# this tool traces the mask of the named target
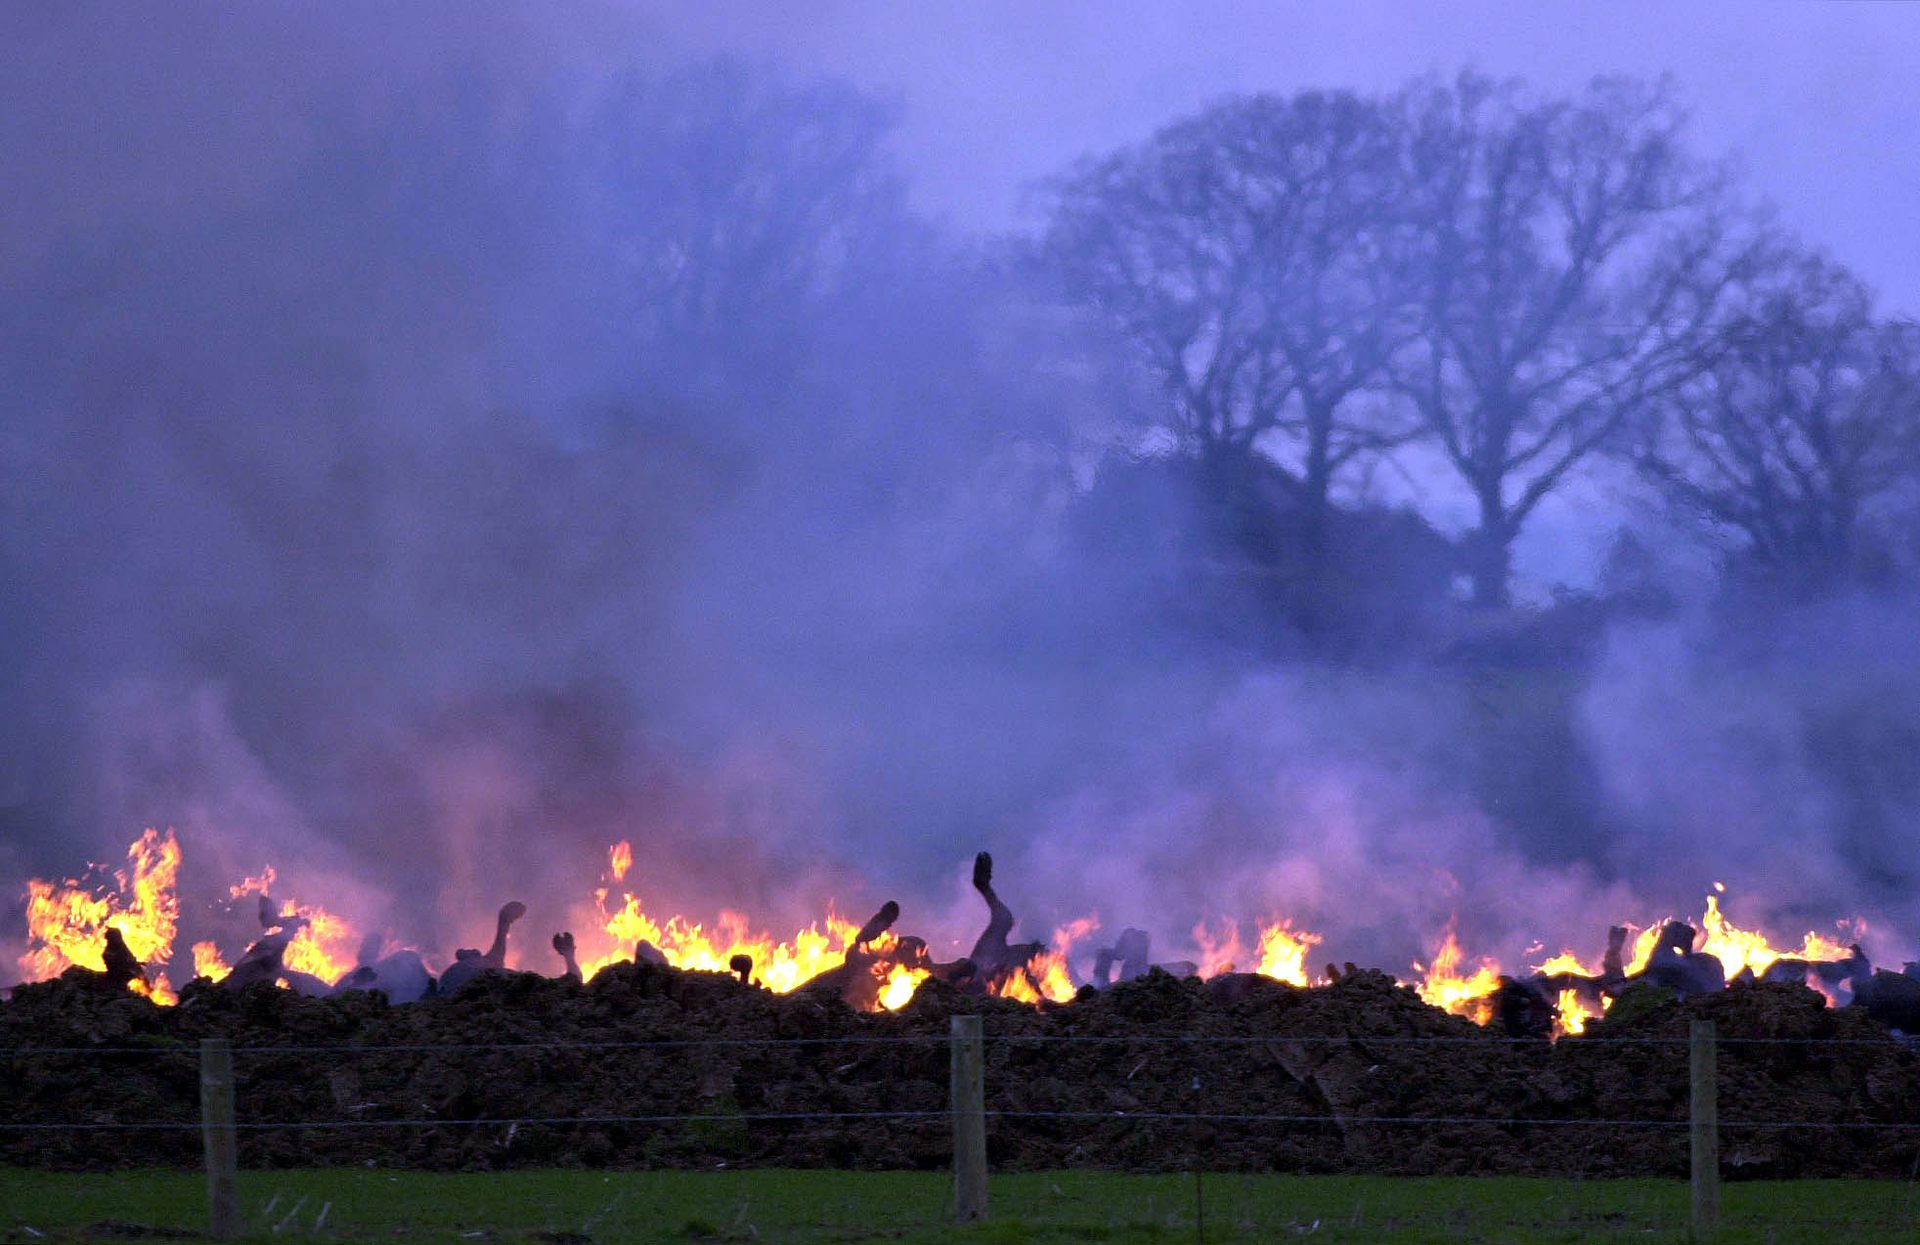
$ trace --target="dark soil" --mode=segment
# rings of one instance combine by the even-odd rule
[[[949,1016],[960,1011],[985,1015],[990,1154],[997,1167],[1462,1174],[1681,1175],[1687,1168],[1688,1022],[1717,1021],[1723,1159],[1730,1176],[1910,1176],[1920,1163],[1920,1061],[1875,1021],[1796,986],[1746,985],[1684,1003],[1651,986],[1633,989],[1586,1036],[1557,1043],[1513,1043],[1430,1007],[1382,974],[1362,972],[1310,991],[1247,976],[1206,983],[1157,974],[1066,1005],[1035,1008],[927,984],[900,1014],[865,1015],[809,991],[778,997],[725,976],[643,966],[610,968],[586,986],[527,975],[487,975],[448,997],[396,1008],[373,994],[318,1001],[262,985],[238,993],[197,982],[169,1009],[82,975],[20,988],[0,1009],[0,1125],[194,1124],[198,1118],[199,1038],[233,1041],[242,1164],[253,1167],[359,1164],[451,1169],[527,1166],[807,1166],[933,1168],[949,1162]],[[196,1130],[0,1129],[0,1165],[84,1168],[199,1162]],[[861,1119],[751,1118],[853,1112]],[[665,1043],[584,1049],[569,1043]]]

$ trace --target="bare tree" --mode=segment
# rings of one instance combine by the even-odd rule
[[[1395,133],[1380,108],[1349,94],[1306,93],[1288,99],[1265,95],[1230,100],[1161,130],[1142,143],[1083,165],[1058,182],[1038,254],[1071,294],[1104,312],[1130,342],[1169,398],[1166,425],[1205,463],[1229,468],[1267,450],[1294,449],[1283,474],[1299,496],[1309,565],[1323,556],[1329,490],[1342,467],[1406,434],[1383,419],[1384,406],[1356,400],[1379,376],[1400,329],[1390,307]]]
[[[902,186],[880,148],[894,120],[891,106],[835,82],[795,84],[725,59],[697,64],[663,77],[632,76],[609,91],[581,127],[588,150],[580,192],[596,229],[620,239],[616,268],[628,287],[644,344],[657,352],[748,345],[792,336],[789,323],[809,302],[839,292],[853,276],[856,256],[873,249],[876,234],[908,228]]]
[[[1586,458],[1618,437],[1631,417],[1694,374],[1702,341],[1728,282],[1750,259],[1755,246],[1733,235],[1719,172],[1692,162],[1681,149],[1682,119],[1663,86],[1600,79],[1573,101],[1536,101],[1518,87],[1467,74],[1450,84],[1425,84],[1405,94],[1406,190],[1418,242],[1416,263],[1408,270],[1407,298],[1420,331],[1395,364],[1397,381],[1476,500],[1479,521],[1469,547],[1475,603],[1498,607],[1508,602],[1511,545],[1534,508]]]
[[[1712,524],[1732,529],[1743,538],[1747,555],[1764,568],[1824,576],[1845,571],[1857,557],[1862,519],[1872,503],[1920,477],[1920,325],[1874,319],[1871,295],[1851,273],[1830,261],[1805,255],[1745,289],[1741,305],[1708,346],[1710,357],[1695,378],[1673,395],[1668,418],[1638,450],[1637,464],[1673,501]]]

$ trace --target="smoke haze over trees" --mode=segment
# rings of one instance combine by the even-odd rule
[[[1178,947],[1196,922],[1285,914],[1330,934],[1330,952],[1400,966],[1453,917],[1489,948],[1596,937],[1611,919],[1665,914],[1723,879],[1785,922],[1863,913],[1920,932],[1920,685],[1912,655],[1920,484],[1920,332],[1833,258],[1767,221],[1752,190],[1689,139],[1676,86],[1610,79],[1568,96],[1468,73],[1372,94],[1328,89],[1229,97],[1058,171],[1014,236],[975,236],[926,216],[888,144],[899,101],[737,60],[616,55],[594,29],[480,23],[444,48],[402,17],[366,47],[292,17],[159,34],[96,12],[0,18],[36,56],[1,96],[0,153],[24,175],[0,195],[0,574],[1,578],[0,881],[69,873],[152,825],[177,825],[206,891],[275,863],[303,896],[436,948],[486,919],[506,878],[535,905],[580,899],[616,838],[634,840],[636,888],[663,909],[738,907],[771,924],[899,894],[914,920],[960,938],[975,918],[960,873],[975,848],[994,849],[1029,936],[1086,911]],[[1591,480],[1631,493],[1617,574],[1545,598],[1512,590],[1511,552],[1544,497]],[[60,95],[75,49],[110,33],[132,86],[97,83],[98,127],[63,148],[89,101]],[[221,99],[208,114],[183,101],[191,79]],[[0,941],[20,924],[13,893],[0,902]]]

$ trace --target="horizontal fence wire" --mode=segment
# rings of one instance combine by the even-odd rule
[[[951,1039],[945,1035],[852,1036],[751,1038],[689,1038],[613,1041],[558,1041],[350,1044],[237,1045],[230,1047],[232,1054],[343,1054],[569,1050],[667,1049],[702,1047],[741,1047],[851,1045],[947,1045]],[[174,1045],[151,1045],[135,1047],[26,1047],[0,1048],[9,1054],[55,1055],[70,1054],[154,1055],[181,1054],[199,1055],[199,1046],[193,1042]]]
[[[1438,1116],[1332,1116],[1295,1114],[1128,1111],[1042,1111],[989,1109],[984,1113],[988,1119],[1129,1122],[1278,1123],[1351,1126],[1615,1127],[1683,1130],[1691,1126],[1688,1120],[1632,1120],[1581,1118]],[[333,1129],[481,1127],[549,1127],[618,1124],[711,1123],[765,1123],[846,1120],[926,1120],[951,1118],[950,1109],[909,1111],[682,1114],[557,1117],[509,1117],[456,1119],[422,1118],[386,1120],[238,1121],[232,1126],[242,1131],[289,1131]],[[1765,1130],[1806,1129],[1873,1131],[1920,1131],[1920,1122],[1769,1120],[1720,1120],[1719,1128]],[[85,1122],[20,1123],[0,1122],[0,1131],[200,1131],[201,1122],[157,1122],[135,1123],[89,1121]]]
[[[1437,1046],[1514,1046],[1541,1049],[1552,1047],[1598,1051],[1616,1047],[1687,1047],[1688,1037],[1638,1037],[1624,1038],[1569,1036],[1556,1039],[1462,1035],[1427,1036],[1346,1034],[1190,1035],[1076,1035],[990,1033],[982,1036],[988,1044],[1075,1044],[1204,1046],[1208,1045],[1347,1044]],[[366,1044],[235,1045],[230,1048],[234,1055],[301,1054],[349,1055],[354,1054],[572,1050],[598,1051],[727,1047],[907,1045],[945,1046],[952,1040],[947,1034],[905,1035],[675,1038],[616,1041],[550,1041]],[[1,1056],[198,1055],[198,1044],[130,1046],[34,1046],[0,1047]],[[1719,1037],[1719,1046],[1802,1046],[1912,1049],[1898,1037],[1878,1038]]]
[[[674,1038],[619,1041],[543,1041],[432,1043],[240,1045],[231,1047],[232,1054],[254,1056],[654,1050],[717,1048],[896,1046],[944,1047],[953,1040],[945,1034]],[[1144,1123],[1276,1124],[1358,1126],[1689,1128],[1688,1120],[1446,1116],[1345,1116],[1304,1114],[1094,1110],[1069,1111],[987,1110],[988,1119]],[[950,1109],[903,1111],[859,1111],[470,1118],[242,1121],[233,1126],[247,1132],[399,1128],[563,1127],[705,1123],[769,1124],[802,1122],[947,1119]],[[1548,1047],[1543,1039],[1477,1035],[1276,1034],[1257,1035],[997,1034],[982,1035],[989,1044],[1149,1046],[1366,1045]],[[25,1046],[0,1049],[8,1056],[199,1056],[198,1044],[128,1046]],[[1920,1130],[1920,1121],[1720,1120],[1721,1129],[1873,1131],[1906,1132]],[[199,1131],[202,1123],[93,1121],[33,1122],[0,1121],[0,1132]],[[1863,1047],[1904,1049],[1893,1039],[1757,1037],[1718,1037],[1717,1045],[1756,1047]],[[1688,1037],[1610,1038],[1570,1036],[1556,1044],[1599,1052],[1611,1047],[1687,1047]]]

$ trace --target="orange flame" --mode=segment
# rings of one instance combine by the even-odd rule
[[[1043,1000],[1059,1003],[1071,1001],[1076,995],[1078,988],[1073,979],[1070,967],[1070,956],[1074,944],[1099,927],[1097,915],[1074,919],[1054,930],[1050,950],[1040,952],[1031,958],[1020,969],[992,982],[990,988],[995,995],[1029,1003],[1037,1003]]]
[[[1422,999],[1453,1014],[1465,1016],[1483,1025],[1492,1018],[1491,994],[1498,986],[1499,969],[1493,961],[1482,959],[1473,973],[1464,977],[1457,972],[1465,955],[1450,921],[1430,969],[1415,962],[1414,968],[1424,976],[1415,988]]]
[[[114,872],[117,892],[97,895],[74,878],[61,885],[35,878],[28,882],[28,947],[18,963],[28,980],[41,980],[76,965],[98,971],[103,969],[107,929],[118,928],[132,955],[143,964],[163,968],[170,957],[179,919],[175,885],[182,853],[172,828],[162,835],[150,827],[128,848],[129,869]],[[178,1001],[163,971],[149,973],[150,986],[135,980],[130,987],[162,1004]]]
[[[1033,981],[1024,970],[1009,974],[992,984],[992,991],[996,996],[1030,1004],[1038,1004],[1042,997]]]
[[[195,976],[217,981],[223,979],[232,971],[230,965],[226,963],[215,942],[208,940],[194,943],[191,948],[194,964]]]
[[[898,1010],[911,1000],[920,983],[930,975],[928,970],[915,968],[896,963],[890,966],[878,997],[881,1007],[890,1011]]]
[[[1730,979],[1744,968],[1750,968],[1757,977],[1777,960],[1788,957],[1809,960],[1845,960],[1851,951],[1849,947],[1811,931],[1804,933],[1799,948],[1774,948],[1763,934],[1734,926],[1720,913],[1717,895],[1707,895],[1706,910],[1701,925],[1706,937],[1699,949],[1720,959]]]
[[[1222,921],[1219,936],[1203,923],[1195,926],[1192,932],[1201,953],[1199,975],[1204,978],[1234,971],[1240,962],[1251,959],[1255,973],[1304,988],[1311,983],[1305,960],[1311,949],[1324,941],[1319,934],[1296,928],[1290,918],[1276,917],[1260,923],[1257,949],[1250,953],[1241,941],[1237,923],[1230,918]]]
[[[1069,970],[1066,954],[1056,951],[1048,951],[1033,957],[1019,975],[1030,979],[1038,996],[1053,1002],[1066,1002],[1074,999],[1077,990]]]
[[[675,915],[662,922],[647,914],[639,897],[627,893],[619,910],[609,912],[602,906],[603,926],[613,945],[581,962],[584,975],[590,976],[604,966],[632,956],[632,948],[643,939],[658,949],[674,967],[727,973],[732,956],[742,953],[753,958],[755,979],[778,993],[788,992],[820,973],[841,965],[859,927],[829,912],[824,929],[813,923],[784,942],[750,928],[748,918],[736,911],[722,910],[711,934],[703,925]]]
[[[658,949],[675,968],[728,973],[734,955],[751,956],[755,980],[777,993],[787,993],[821,973],[842,965],[860,927],[830,910],[823,923],[810,924],[785,941],[752,929],[746,915],[723,909],[712,931],[677,914],[661,920],[647,913],[638,895],[623,892],[619,908],[610,908],[611,886],[603,886],[595,891],[595,907],[604,938],[601,950],[581,957],[582,973],[589,978],[605,966],[631,957],[636,944],[644,940]],[[906,970],[906,977],[890,973],[882,997],[898,999],[897,1007],[911,997],[911,987],[928,974],[923,970]],[[610,881],[619,882],[632,863],[631,844],[622,840],[609,849]],[[890,935],[874,942],[875,949],[887,949],[894,941]]]
[[[1558,1013],[1555,1023],[1555,1037],[1582,1034],[1594,1015],[1581,1000],[1577,991],[1568,989],[1560,991],[1557,999]],[[1603,998],[1603,1009],[1607,1003]]]
[[[289,970],[310,975],[332,984],[353,967],[357,954],[357,937],[350,923],[320,907],[282,899],[276,911],[281,918],[302,918],[306,922],[286,947],[282,963]],[[232,971],[213,942],[194,943],[196,974],[218,980]],[[228,890],[233,900],[249,895],[269,896],[278,880],[277,870],[269,863],[258,876],[249,876]]]
[[[1557,1012],[1553,1035],[1556,1038],[1584,1033],[1587,1023],[1599,1015],[1588,1008],[1575,989],[1562,989],[1556,998]],[[1590,966],[1571,950],[1565,950],[1532,968],[1534,973],[1551,976],[1565,974],[1593,977],[1599,976],[1600,968]],[[1612,999],[1602,996],[1601,1001],[1602,1013],[1610,1004]]]
[[[287,946],[283,961],[287,968],[314,976],[332,984],[352,968],[357,957],[358,936],[348,922],[318,906],[298,904],[288,901],[283,906],[282,917],[303,917],[307,923]]]
[[[276,870],[269,864],[258,877],[246,877],[241,883],[229,888],[229,898],[238,899],[250,894],[269,895],[277,877]]]
[[[1599,968],[1589,968],[1579,956],[1570,950],[1564,951],[1533,967],[1534,972],[1547,975],[1572,974],[1587,976],[1599,976]]]
[[[1715,882],[1715,894],[1706,895],[1704,916],[1690,923],[1698,931],[1695,949],[1720,960],[1729,980],[1748,968],[1758,977],[1780,958],[1796,958],[1812,961],[1834,961],[1847,959],[1852,948],[1847,943],[1857,942],[1865,935],[1865,923],[1857,918],[1836,923],[1837,938],[1830,938],[1811,931],[1804,933],[1798,947],[1775,947],[1763,933],[1733,925],[1719,909],[1719,894],[1725,892],[1725,885]],[[1647,967],[1667,919],[1650,923],[1638,933],[1627,971],[1630,975],[1640,973]]]
[[[149,968],[150,983],[131,987],[163,1003],[177,1000],[164,973],[178,928],[177,880],[182,851],[174,832],[149,829],[128,850],[128,867],[113,872],[113,888],[99,882],[28,882],[28,945],[18,964],[29,980],[48,978],[73,965],[100,970],[107,929],[119,928],[133,955]],[[603,949],[581,958],[587,974],[630,954],[635,943],[647,940],[678,968],[725,972],[736,954],[751,956],[759,983],[783,993],[845,962],[858,926],[832,912],[784,940],[753,929],[745,915],[724,909],[711,929],[678,915],[658,920],[628,891],[614,907],[611,888],[626,877],[634,861],[630,842],[610,846],[606,884],[593,893]],[[1699,950],[1718,958],[1730,979],[1746,970],[1758,976],[1785,956],[1812,961],[1843,961],[1866,929],[1860,920],[1836,923],[1837,937],[1807,931],[1796,945],[1777,946],[1763,933],[1734,925],[1719,908],[1724,885],[1716,882],[1698,922]],[[1302,986],[1310,983],[1305,959],[1322,938],[1279,917],[1260,924],[1257,949],[1249,952],[1231,919],[1216,937],[1203,923],[1192,932],[1202,950],[1200,974],[1209,977],[1250,961],[1261,974]],[[1429,1003],[1486,1024],[1500,969],[1492,959],[1480,959],[1471,974],[1461,971],[1466,957],[1450,922],[1430,968],[1416,963],[1418,993]],[[286,967],[332,982],[355,962],[355,933],[349,923],[316,905],[281,901],[279,915],[307,922],[286,948]],[[1032,1003],[1069,1000],[1076,993],[1069,960],[1076,944],[1100,926],[1090,915],[1056,928],[1049,948],[994,986],[998,994]],[[873,964],[879,1007],[903,1007],[929,971],[883,959]],[[1580,1033],[1598,1013],[1588,1011],[1575,990],[1560,991],[1558,1033]],[[231,971],[217,944],[204,940],[191,947],[196,974],[219,978]],[[1598,976],[1598,971],[1569,950],[1534,966],[1535,973]],[[1638,928],[1627,972],[1646,969],[1664,921]],[[269,866],[230,889],[230,896],[270,895],[278,874]],[[871,949],[883,953],[898,944],[890,933],[875,940]],[[1816,979],[1807,984],[1830,994]]]
[[[1078,993],[1070,969],[1070,957],[1076,944],[1101,927],[1097,914],[1072,919],[1052,932],[1051,951],[1030,961],[1027,972],[1035,977],[1040,994],[1052,1001],[1063,1002],[1071,1000]]]
[[[1635,935],[1632,954],[1628,959],[1625,969],[1626,974],[1630,976],[1643,972],[1648,965],[1659,942],[1660,932],[1666,922],[1662,920],[1653,922],[1643,928]],[[1637,928],[1630,923],[1627,927],[1630,930]]]
[[[1284,918],[1262,925],[1260,933],[1259,959],[1255,971],[1262,975],[1303,988],[1310,983],[1305,958],[1312,948],[1323,941],[1320,935],[1302,930],[1295,930],[1290,920]]]

